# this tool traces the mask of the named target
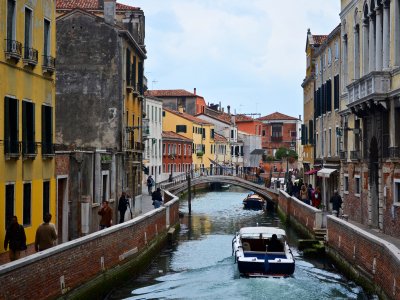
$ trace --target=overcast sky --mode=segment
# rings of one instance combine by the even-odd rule
[[[117,2],[139,7],[144,11],[146,19],[146,45],[148,57],[145,63],[145,75],[148,80],[149,89],[184,89],[190,91],[197,87],[197,93],[205,98],[207,103],[222,103],[223,108],[230,104],[232,113],[259,113],[263,116],[277,111],[295,117],[303,114],[303,95],[301,84],[305,76],[305,47],[307,28],[314,34],[328,34],[339,24],[340,0],[204,0],[117,0]]]

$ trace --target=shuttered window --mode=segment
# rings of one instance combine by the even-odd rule
[[[339,75],[336,75],[334,78],[334,110],[339,109],[339,79]]]
[[[327,112],[331,112],[332,110],[332,84],[331,80],[328,80],[326,83],[327,94],[326,107]]]
[[[54,154],[53,146],[52,127],[53,127],[52,122],[52,107],[44,105],[42,107],[42,154]]]
[[[185,125],[176,125],[176,133],[186,133],[187,131],[187,126]]]
[[[133,59],[131,74],[131,81],[132,85],[136,91],[137,86],[136,88],[136,56],[134,56]]]
[[[31,183],[24,183],[23,188],[23,224],[24,226],[29,225],[31,225]]]
[[[129,49],[126,49],[126,84],[127,86],[131,86],[131,67],[132,69],[131,62],[131,53]]]
[[[43,216],[44,216],[49,213],[50,213],[50,182],[48,181],[44,181],[43,184]]]
[[[140,95],[143,95],[143,79],[144,73],[143,75],[144,69],[144,67],[143,62],[139,62],[138,65],[138,87]]]
[[[4,106],[4,148],[6,154],[19,154],[19,144],[18,140],[19,132],[18,122],[19,118],[18,117],[18,100],[13,98],[5,97]]]
[[[22,142],[22,154],[32,154],[36,153],[35,140],[35,104],[27,101],[22,101],[22,133],[23,137]]]
[[[314,135],[313,120],[309,120],[309,124],[308,129],[309,133],[308,134],[308,143],[310,144],[314,144]]]
[[[301,143],[302,145],[306,145],[307,144],[306,137],[306,125],[302,124],[301,127]]]

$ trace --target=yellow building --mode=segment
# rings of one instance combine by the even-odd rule
[[[33,243],[36,229],[42,223],[43,215],[49,212],[53,215],[52,221],[56,222],[57,218],[54,152],[53,145],[54,127],[55,87],[55,16],[54,1],[5,0],[0,2],[0,74],[0,125],[0,201],[0,240],[4,241],[5,229],[10,217],[14,215],[18,217],[19,223],[24,225],[28,243]],[[2,246],[0,251],[4,251]]]
[[[203,120],[183,112],[179,112],[165,108],[163,110],[163,131],[172,131],[193,140],[192,153],[192,158],[193,164],[192,169],[196,171],[202,168],[209,168],[211,164],[210,160],[215,160],[214,128],[214,125]]]

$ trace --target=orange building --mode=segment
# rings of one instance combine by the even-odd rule
[[[263,124],[260,120],[254,119],[245,115],[236,115],[235,118],[235,122],[239,131],[244,132],[249,134],[261,136],[262,134],[262,128]]]

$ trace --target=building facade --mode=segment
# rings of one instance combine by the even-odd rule
[[[197,172],[203,170],[203,169],[212,167],[212,160],[215,160],[214,126],[214,125],[210,123],[181,111],[176,111],[163,107],[163,131],[172,131],[192,140],[192,169]]]
[[[240,114],[234,116],[234,121],[237,126],[238,130],[245,133],[261,136],[262,134],[262,122],[258,120],[245,115],[240,115]]]
[[[126,191],[133,199],[132,207],[140,199],[142,191],[142,164],[144,148],[143,141],[143,102],[145,86],[143,73],[146,54],[143,40],[134,40],[135,32],[128,21],[122,28],[118,23],[115,1],[104,1],[102,10],[103,14],[99,16],[84,8],[72,9],[57,18],[57,49],[59,56],[59,72],[57,78],[58,97],[57,114],[60,118],[56,121],[56,136],[59,147],[60,158],[64,159],[65,153],[69,153],[69,172],[62,175],[68,178],[69,210],[69,237],[75,238],[98,229],[98,219],[97,212],[102,201],[108,199],[117,217],[117,201],[121,191]],[[132,7],[126,7],[126,15],[131,15],[140,10]],[[58,1],[57,6],[64,4],[69,1]]]
[[[170,131],[164,131],[162,134],[162,155],[163,177],[166,178],[181,174],[190,172],[192,165],[192,140],[174,132]]]
[[[55,96],[55,60],[56,50],[55,11],[53,1],[26,1],[6,0],[0,2],[0,50],[2,54],[0,58],[0,98],[2,102],[0,106],[0,118],[2,123],[0,131],[1,148],[0,157],[0,215],[0,240],[4,240],[6,228],[14,214],[25,228],[28,245],[34,242],[36,229],[43,221],[44,214],[52,213],[54,223],[57,215],[54,148]],[[4,251],[3,246],[0,251]]]
[[[143,164],[145,168],[147,175],[152,175],[152,176],[156,183],[165,179],[167,179],[163,176],[162,165],[162,161],[163,157],[162,150],[162,100],[149,96],[145,96],[145,112],[146,116],[144,120],[146,121],[144,125],[143,131],[143,135],[145,146],[145,151]],[[146,129],[148,132],[146,135]]]
[[[329,208],[330,204],[329,200],[336,190],[340,189],[340,164],[339,153],[341,148],[340,141],[340,136],[341,118],[339,114],[340,96],[340,24],[328,35],[324,41],[315,52],[315,97],[314,101],[315,133],[315,155],[314,168],[318,168],[316,185],[321,188],[322,198],[324,207]]]
[[[344,200],[344,211],[351,219],[382,231],[387,234],[400,237],[400,161],[400,101],[400,5],[399,1],[381,1],[370,0],[366,1],[341,1],[342,72],[341,105],[343,150],[341,172],[342,193]]]

